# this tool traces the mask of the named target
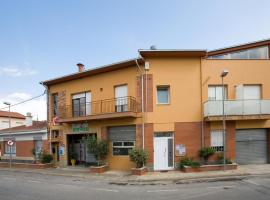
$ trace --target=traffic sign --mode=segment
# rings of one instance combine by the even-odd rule
[[[10,146],[11,146],[15,143],[11,140],[8,140],[7,144]]]

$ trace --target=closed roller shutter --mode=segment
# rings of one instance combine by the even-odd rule
[[[244,129],[240,130],[236,130],[236,162],[239,164],[264,164],[268,162],[267,155],[267,130],[265,129]]]
[[[109,139],[112,141],[135,141],[136,139],[136,126],[134,125],[130,126],[124,126],[110,127],[108,131],[109,133]]]

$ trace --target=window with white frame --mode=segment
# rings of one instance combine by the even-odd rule
[[[8,145],[6,141],[5,144],[5,154],[10,154],[11,151],[11,155],[12,154],[16,155],[16,143],[14,142],[15,143],[11,146]]]
[[[223,131],[221,130],[212,130],[211,133],[211,147],[217,151],[223,151]]]
[[[170,87],[168,86],[157,86],[157,104],[169,104],[170,98]]]
[[[222,100],[223,98],[222,99],[223,95],[223,87],[220,85],[210,85],[212,86],[208,86],[208,100]],[[225,98],[223,99],[227,99],[227,88],[228,87],[224,86],[224,96]]]
[[[113,144],[113,155],[116,156],[127,156],[129,155],[129,151],[135,147],[135,141],[114,141]]]

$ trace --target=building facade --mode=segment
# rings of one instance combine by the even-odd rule
[[[94,135],[98,138],[107,139],[110,145],[108,159],[110,168],[116,170],[129,170],[133,165],[128,158],[128,151],[136,146],[147,150],[150,156],[148,167],[153,170],[167,170],[174,169],[182,155],[199,159],[198,152],[201,148],[211,146],[218,152],[222,153],[223,149],[222,126],[222,90],[220,74],[223,69],[229,69],[229,74],[224,78],[225,88],[226,142],[226,152],[227,158],[240,164],[259,163],[269,163],[269,145],[270,111],[270,82],[268,75],[270,69],[269,50],[270,40],[267,40],[213,51],[199,50],[138,50],[141,57],[85,71],[83,64],[78,64],[79,72],[73,74],[41,82],[48,90],[48,106],[49,140],[53,148],[57,153],[56,158],[60,166],[70,165],[69,153],[75,151],[78,163],[95,163],[94,157],[88,153],[82,139],[88,135]]]
[[[21,126],[24,125],[25,121],[25,116],[19,113],[15,112],[1,111],[0,109],[0,130],[4,129],[9,128],[9,116],[11,120],[11,127]]]
[[[47,121],[33,121],[30,113],[28,113],[25,120],[25,124],[20,126],[13,127],[10,129],[6,129],[0,130],[0,155],[1,161],[8,161],[11,155],[14,162],[34,162],[34,158],[33,151],[34,149],[37,156],[42,150],[49,151],[49,145],[47,135]],[[9,140],[13,141],[13,145],[9,146],[8,143]]]

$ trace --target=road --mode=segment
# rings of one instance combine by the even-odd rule
[[[137,200],[142,199],[146,200],[151,199],[159,200],[163,199],[170,200],[185,200],[190,199],[195,200],[199,199],[218,200],[224,199],[228,200],[270,200],[270,177],[252,177],[239,181],[214,182],[208,183],[176,184],[168,183],[169,184],[145,185],[113,185],[103,181],[94,180],[79,178],[59,176],[53,176],[30,173],[0,171],[0,200],[87,200],[104,200],[108,199],[113,200]]]

